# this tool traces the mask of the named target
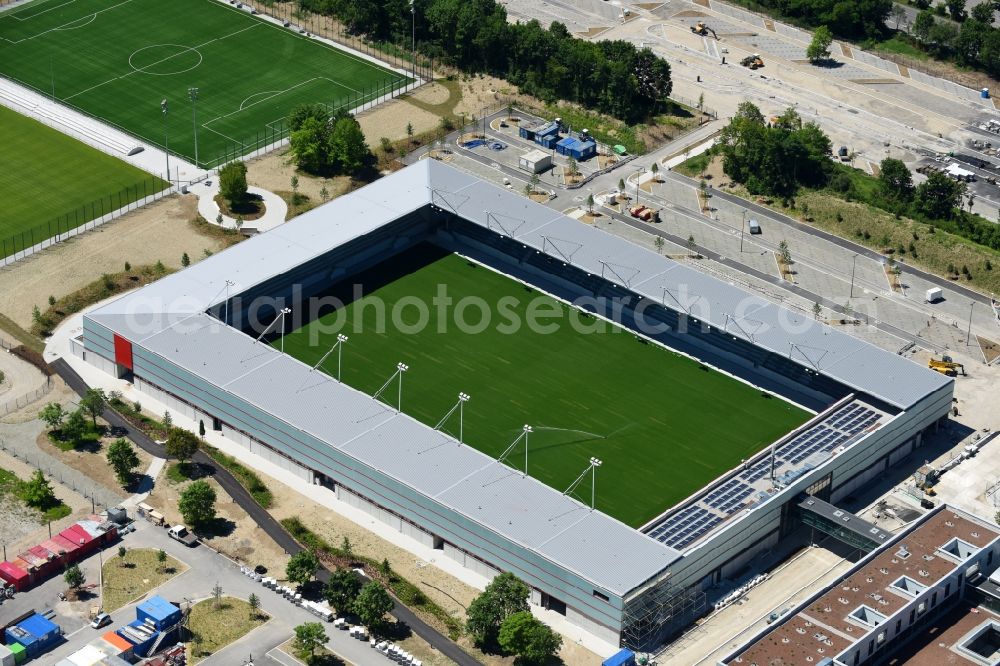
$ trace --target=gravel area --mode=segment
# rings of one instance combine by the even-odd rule
[[[0,540],[6,547],[9,555],[15,554],[48,538],[48,528],[36,511],[24,506],[18,499],[7,498],[0,500]],[[52,478],[53,493],[70,508],[72,513],[68,516],[52,523],[51,528],[54,534],[64,529],[77,520],[89,514],[91,510],[91,501]],[[10,471],[22,479],[29,478],[36,468],[0,449],[0,468]],[[6,440],[6,436],[1,437]]]
[[[87,233],[52,247],[0,270],[0,310],[25,329],[30,328],[32,307],[46,308],[49,295],[58,298],[78,289],[109,272],[122,271],[125,260],[136,265],[161,261],[168,266],[179,267],[182,254],[186,252],[193,262],[201,259],[205,248],[214,251],[220,247],[217,241],[201,235],[187,223],[196,216],[197,198],[191,195],[168,197]]]

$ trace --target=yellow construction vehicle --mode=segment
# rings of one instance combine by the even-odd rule
[[[692,32],[701,36],[707,36],[710,31],[713,36],[717,41],[719,39],[717,34],[715,30],[708,26],[704,22],[700,21],[694,26],[691,26],[690,29]]]
[[[748,67],[752,70],[755,70],[764,66],[764,63],[762,59],[759,54],[753,54],[742,59],[739,63],[743,66]]]
[[[963,377],[967,375],[963,364],[955,362],[949,355],[943,355],[940,361],[933,358],[928,361],[928,368],[949,376],[955,376],[960,373]]]

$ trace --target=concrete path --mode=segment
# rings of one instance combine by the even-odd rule
[[[247,192],[262,197],[265,207],[265,213],[261,218],[244,222],[241,229],[245,232],[252,230],[261,233],[271,230],[285,222],[288,210],[287,205],[281,197],[269,191],[256,187],[249,187]],[[198,213],[210,223],[216,224],[221,211],[214,198],[219,194],[218,178],[213,178],[191,186],[190,192],[198,196]],[[232,229],[237,228],[235,219],[229,216],[223,215],[221,227]]]

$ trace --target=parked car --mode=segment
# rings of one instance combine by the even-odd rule
[[[110,615],[104,612],[100,612],[94,618],[90,625],[94,629],[99,629],[112,623],[112,619]]]

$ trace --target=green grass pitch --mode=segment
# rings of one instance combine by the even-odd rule
[[[210,167],[233,156],[234,144],[244,147],[235,154],[249,152],[259,138],[262,145],[282,138],[276,134],[291,108],[301,103],[319,102],[339,106],[376,98],[378,89],[391,90],[409,82],[405,77],[352,54],[328,46],[216,0],[39,0],[0,14],[0,73],[162,147],[169,136],[169,150],[194,162],[196,124],[199,164]],[[197,118],[187,90],[198,87]],[[162,99],[169,101],[166,128],[161,108]]]
[[[284,337],[285,352],[314,365],[335,340],[337,317],[349,339],[343,350],[343,381],[373,395],[402,361],[410,366],[403,383],[403,411],[433,427],[455,403],[460,390],[472,395],[465,407],[464,442],[492,456],[500,455],[528,423],[535,428],[529,439],[529,474],[563,492],[595,456],[604,461],[597,473],[597,508],[636,528],[806,420],[808,413],[780,399],[762,396],[759,390],[657,345],[640,343],[632,332],[607,324],[603,332],[583,333],[574,329],[567,317],[580,317],[576,310],[466,259],[424,245],[350,280],[365,285],[366,295],[338,311],[328,313]],[[390,327],[379,333],[373,299],[383,300],[391,323],[391,306],[406,296],[429,304],[442,284],[456,303],[465,297],[480,297],[493,306],[492,325],[480,334],[456,331],[453,315],[446,316],[447,330],[440,333],[436,307],[421,332],[405,334]],[[533,332],[524,327],[512,335],[497,329],[505,320],[496,306],[504,296],[518,299],[512,311],[524,322],[529,302],[535,298],[563,313],[555,333]],[[507,460],[513,467],[523,466],[524,450],[520,445]],[[400,309],[404,325],[417,322],[416,308]],[[583,482],[578,496],[589,504],[590,482]],[[457,436],[457,413],[443,429]],[[390,404],[396,403],[395,383],[383,395]],[[477,322],[479,310],[470,307],[464,321]],[[315,344],[310,343],[312,328],[325,328]],[[336,374],[336,357],[323,363],[329,373]]]
[[[92,219],[89,207],[85,210],[80,207],[113,194],[123,194],[121,199],[114,197],[108,205],[109,210],[142,197],[144,181],[150,195],[166,186],[165,182],[150,176],[141,170],[4,107],[0,107],[0,199],[0,256],[5,256],[48,238]],[[125,195],[127,188],[136,194]]]

